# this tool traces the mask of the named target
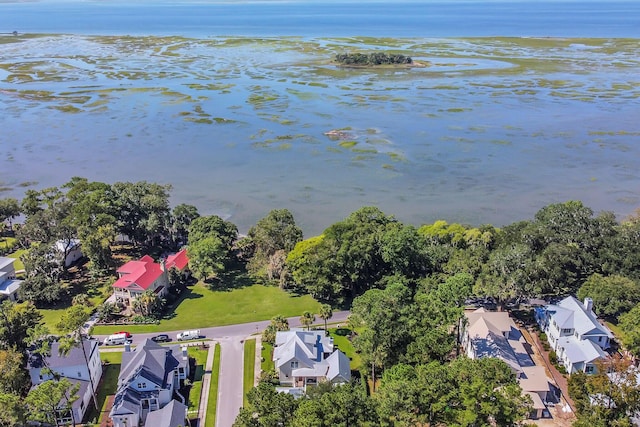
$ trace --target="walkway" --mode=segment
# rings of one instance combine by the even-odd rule
[[[254,386],[257,386],[260,380],[261,374],[261,370],[262,336],[258,335],[256,338],[256,351],[255,360],[254,375],[255,377],[254,382]]]
[[[202,391],[199,405],[198,420],[199,418],[198,427],[204,427],[205,425],[207,412],[208,400],[210,390],[211,376],[215,353],[216,341],[209,342],[209,348],[202,381]]]
[[[546,369],[553,379],[557,387],[561,390],[563,403],[569,405],[569,406],[575,415],[575,404],[569,396],[568,387],[568,382],[565,376],[561,374],[549,360],[549,352],[545,351],[537,333],[532,333],[528,330],[522,327],[522,331],[528,341],[534,344],[535,352],[543,361]]]

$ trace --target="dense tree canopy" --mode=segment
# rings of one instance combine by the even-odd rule
[[[628,278],[619,275],[605,276],[596,273],[588,278],[578,291],[577,294],[578,299],[582,300],[589,296],[593,301],[594,310],[598,316],[615,319],[621,314],[630,311],[636,304],[640,303],[640,284]]]
[[[259,220],[256,225],[250,228],[247,236],[242,243],[244,254],[249,260],[247,267],[250,273],[257,277],[269,280],[278,279],[283,285],[285,278],[284,264],[279,262],[279,258],[286,258],[287,254],[302,240],[302,230],[296,225],[292,213],[286,209],[277,209],[270,212],[266,217]],[[278,266],[282,268],[273,268]]]

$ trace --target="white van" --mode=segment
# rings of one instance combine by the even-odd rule
[[[125,333],[118,333],[120,334],[115,334],[111,335],[104,339],[104,345],[123,345],[127,342],[127,338]]]
[[[200,330],[188,330],[190,331],[185,331],[177,334],[177,339],[178,341],[191,340],[200,338]]]

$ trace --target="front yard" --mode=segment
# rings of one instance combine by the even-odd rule
[[[127,325],[125,329],[133,333],[146,333],[162,331],[174,331],[225,325],[236,324],[269,319],[276,315],[282,315],[286,317],[299,316],[305,311],[318,312],[321,305],[308,295],[298,296],[291,294],[276,287],[254,285],[232,290],[220,290],[212,291],[202,284],[198,283],[190,288],[184,299],[176,308],[174,312],[168,315],[156,325]],[[107,335],[122,330],[124,325],[96,326],[93,333],[97,335]]]
[[[207,349],[201,349],[197,347],[188,347],[188,353],[190,357],[195,359],[195,371],[193,374],[193,379],[189,393],[188,406],[188,415],[191,420],[197,418],[201,395],[202,394],[203,376],[205,368],[208,351]]]

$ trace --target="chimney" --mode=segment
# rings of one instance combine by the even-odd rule
[[[587,312],[588,313],[592,311],[593,307],[593,302],[592,298],[586,297],[584,300],[584,307]]]
[[[163,270],[163,273],[166,269],[166,261],[163,257],[160,261],[160,268],[162,272]]]
[[[317,362],[321,362],[322,360],[323,350],[323,346],[321,342],[321,337],[319,333],[317,336],[316,344],[317,352],[316,360]]]
[[[131,350],[131,343],[129,341],[125,341],[124,350],[126,352],[130,352]]]
[[[184,346],[182,348],[181,346],[182,354],[182,359],[186,361],[188,360],[188,355],[187,348],[188,347]]]

